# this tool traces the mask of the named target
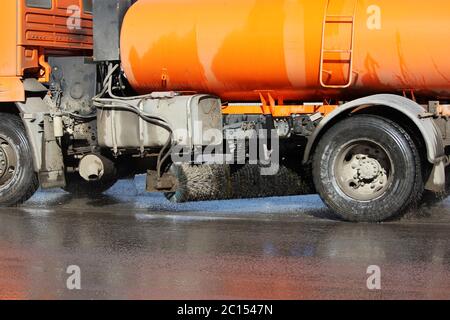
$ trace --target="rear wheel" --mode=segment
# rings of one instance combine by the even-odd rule
[[[12,206],[20,204],[31,198],[39,186],[38,178],[33,166],[32,149],[24,128],[22,121],[18,116],[10,114],[0,114],[0,206]]]
[[[330,128],[320,141],[314,156],[314,180],[317,190],[326,204],[345,220],[357,222],[381,222],[398,216],[411,206],[419,201],[424,189],[422,176],[421,161],[417,148],[408,133],[395,123],[382,117],[367,115],[361,115],[346,119]]]

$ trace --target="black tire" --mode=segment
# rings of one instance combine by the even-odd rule
[[[77,196],[90,197],[94,198],[102,194],[107,191],[115,185],[118,180],[114,178],[110,179],[92,182],[85,181],[78,173],[76,174],[66,174],[66,187],[63,188],[63,190],[73,195]]]
[[[34,169],[32,154],[32,149],[29,141],[22,121],[20,117],[12,114],[0,114],[0,152],[3,158],[0,165],[1,169],[0,180],[0,206],[15,206],[23,203],[32,197],[39,187],[38,177]]]
[[[423,193],[424,187],[421,164],[421,159],[417,147],[407,132],[394,122],[378,116],[366,115],[357,115],[341,121],[329,129],[321,139],[316,149],[313,161],[314,182],[318,192],[323,200],[337,215],[345,220],[355,222],[380,222],[396,218],[410,208],[418,204]],[[383,165],[379,165],[383,170],[374,170],[381,183],[385,182],[378,195],[374,192],[373,199],[364,199],[352,196],[350,188],[354,188],[356,193],[363,188],[374,187],[378,189],[378,185],[361,177],[361,170],[353,177],[359,181],[357,185],[350,183],[348,187],[344,184],[351,180],[342,179],[343,171],[335,170],[342,161],[350,164],[345,167],[354,169],[354,155],[349,154],[346,159],[339,155],[345,153],[347,146],[358,143],[365,144],[374,144],[379,150],[374,152],[384,154],[380,163],[387,163],[388,171],[384,170]],[[361,155],[356,151],[356,159],[361,159]],[[335,176],[334,171],[339,172]],[[373,163],[375,168],[377,162]],[[383,179],[378,177],[384,175]],[[370,155],[369,159],[373,160]]]

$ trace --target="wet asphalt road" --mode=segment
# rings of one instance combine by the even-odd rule
[[[337,221],[316,196],[294,197],[175,205],[167,202],[160,195],[144,194],[143,179],[119,183],[106,195],[94,200],[75,198],[62,192],[41,192],[22,207],[15,209],[0,209],[0,299],[399,299],[450,299],[450,201],[411,214],[400,221],[381,225],[350,224]],[[81,268],[81,290],[71,291],[66,288],[66,268],[74,264]],[[381,290],[371,291],[367,289],[367,267],[374,264],[381,268]]]

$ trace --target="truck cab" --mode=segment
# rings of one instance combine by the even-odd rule
[[[25,98],[25,89],[22,81],[27,78],[36,79],[41,82],[50,82],[51,68],[48,63],[48,56],[91,56],[93,44],[92,0],[6,0],[2,4],[0,24],[3,31],[0,35],[0,41],[2,48],[2,54],[0,58],[0,102],[23,102]]]
[[[39,185],[58,186],[65,185],[63,158],[62,152],[57,150],[56,145],[44,137],[51,121],[49,104],[45,102],[52,81],[51,76],[59,71],[48,62],[52,59],[57,59],[77,57],[91,57],[93,48],[93,34],[92,1],[86,0],[4,0],[2,4],[0,24],[3,31],[0,35],[2,54],[0,58],[0,116],[9,133],[3,133],[1,140],[0,183],[0,196],[4,205],[17,204],[27,199]],[[46,143],[50,148],[42,147]]]

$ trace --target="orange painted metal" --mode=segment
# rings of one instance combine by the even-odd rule
[[[192,91],[216,94],[225,102],[260,101],[260,93],[270,92],[273,99],[288,102],[321,101],[325,99],[346,100],[374,93],[393,93],[412,92],[417,99],[437,100],[450,98],[450,9],[450,1],[442,0],[239,0],[138,0],[127,13],[122,29],[121,44],[122,66],[132,86],[140,93],[169,90]]]
[[[288,117],[296,114],[300,115],[307,114],[313,114],[320,113],[324,115],[327,115],[333,111],[339,106],[335,105],[277,105],[270,110],[269,112],[262,107],[262,105],[227,105],[222,108],[222,114],[236,114],[259,115],[271,115],[275,117]]]
[[[17,19],[17,6],[16,1],[6,0],[8,1],[2,1],[2,5],[0,13],[0,28],[3,32],[0,32],[0,48],[1,52],[0,57],[0,77],[13,77],[17,76],[17,35],[16,31]]]
[[[61,53],[65,55],[69,52],[75,53],[83,50],[87,51],[92,50],[93,42],[93,28],[92,15],[84,12],[82,0],[53,0],[53,5],[52,9],[43,9],[26,7],[26,0],[17,0],[18,4],[18,10],[19,22],[17,31],[18,35],[18,45],[28,47],[38,47],[43,48],[50,53]]]
[[[92,15],[84,12],[82,0],[52,0],[52,9],[28,8],[25,0],[17,0],[18,4],[17,33],[18,56],[17,75],[23,75],[27,69],[38,69],[38,78],[42,81],[48,80],[49,74],[42,74],[43,69],[45,73],[49,71],[48,66],[43,59],[50,55],[81,55],[91,53],[93,46],[93,28]]]
[[[0,102],[21,102],[25,100],[25,94],[23,84],[19,77],[0,77]]]
[[[92,15],[83,11],[83,0],[52,0],[52,9],[32,8],[27,7],[26,0],[3,0],[0,15],[0,29],[4,32],[0,32],[0,48],[2,53],[0,57],[0,86],[5,90],[0,93],[0,102],[7,102],[22,101],[24,98],[23,85],[16,80],[25,77],[32,77],[44,82],[48,81],[51,70],[45,59],[50,55],[90,55],[93,47]],[[16,83],[17,87],[11,86]]]
[[[275,117],[288,117],[295,114],[297,115],[306,114],[313,114],[320,113],[324,115],[327,115],[333,111],[339,106],[335,105],[316,104],[294,105],[285,105],[282,99],[275,101],[272,95],[272,92],[259,92],[261,104],[249,105],[230,104],[222,106],[222,114],[236,114],[271,115]]]

